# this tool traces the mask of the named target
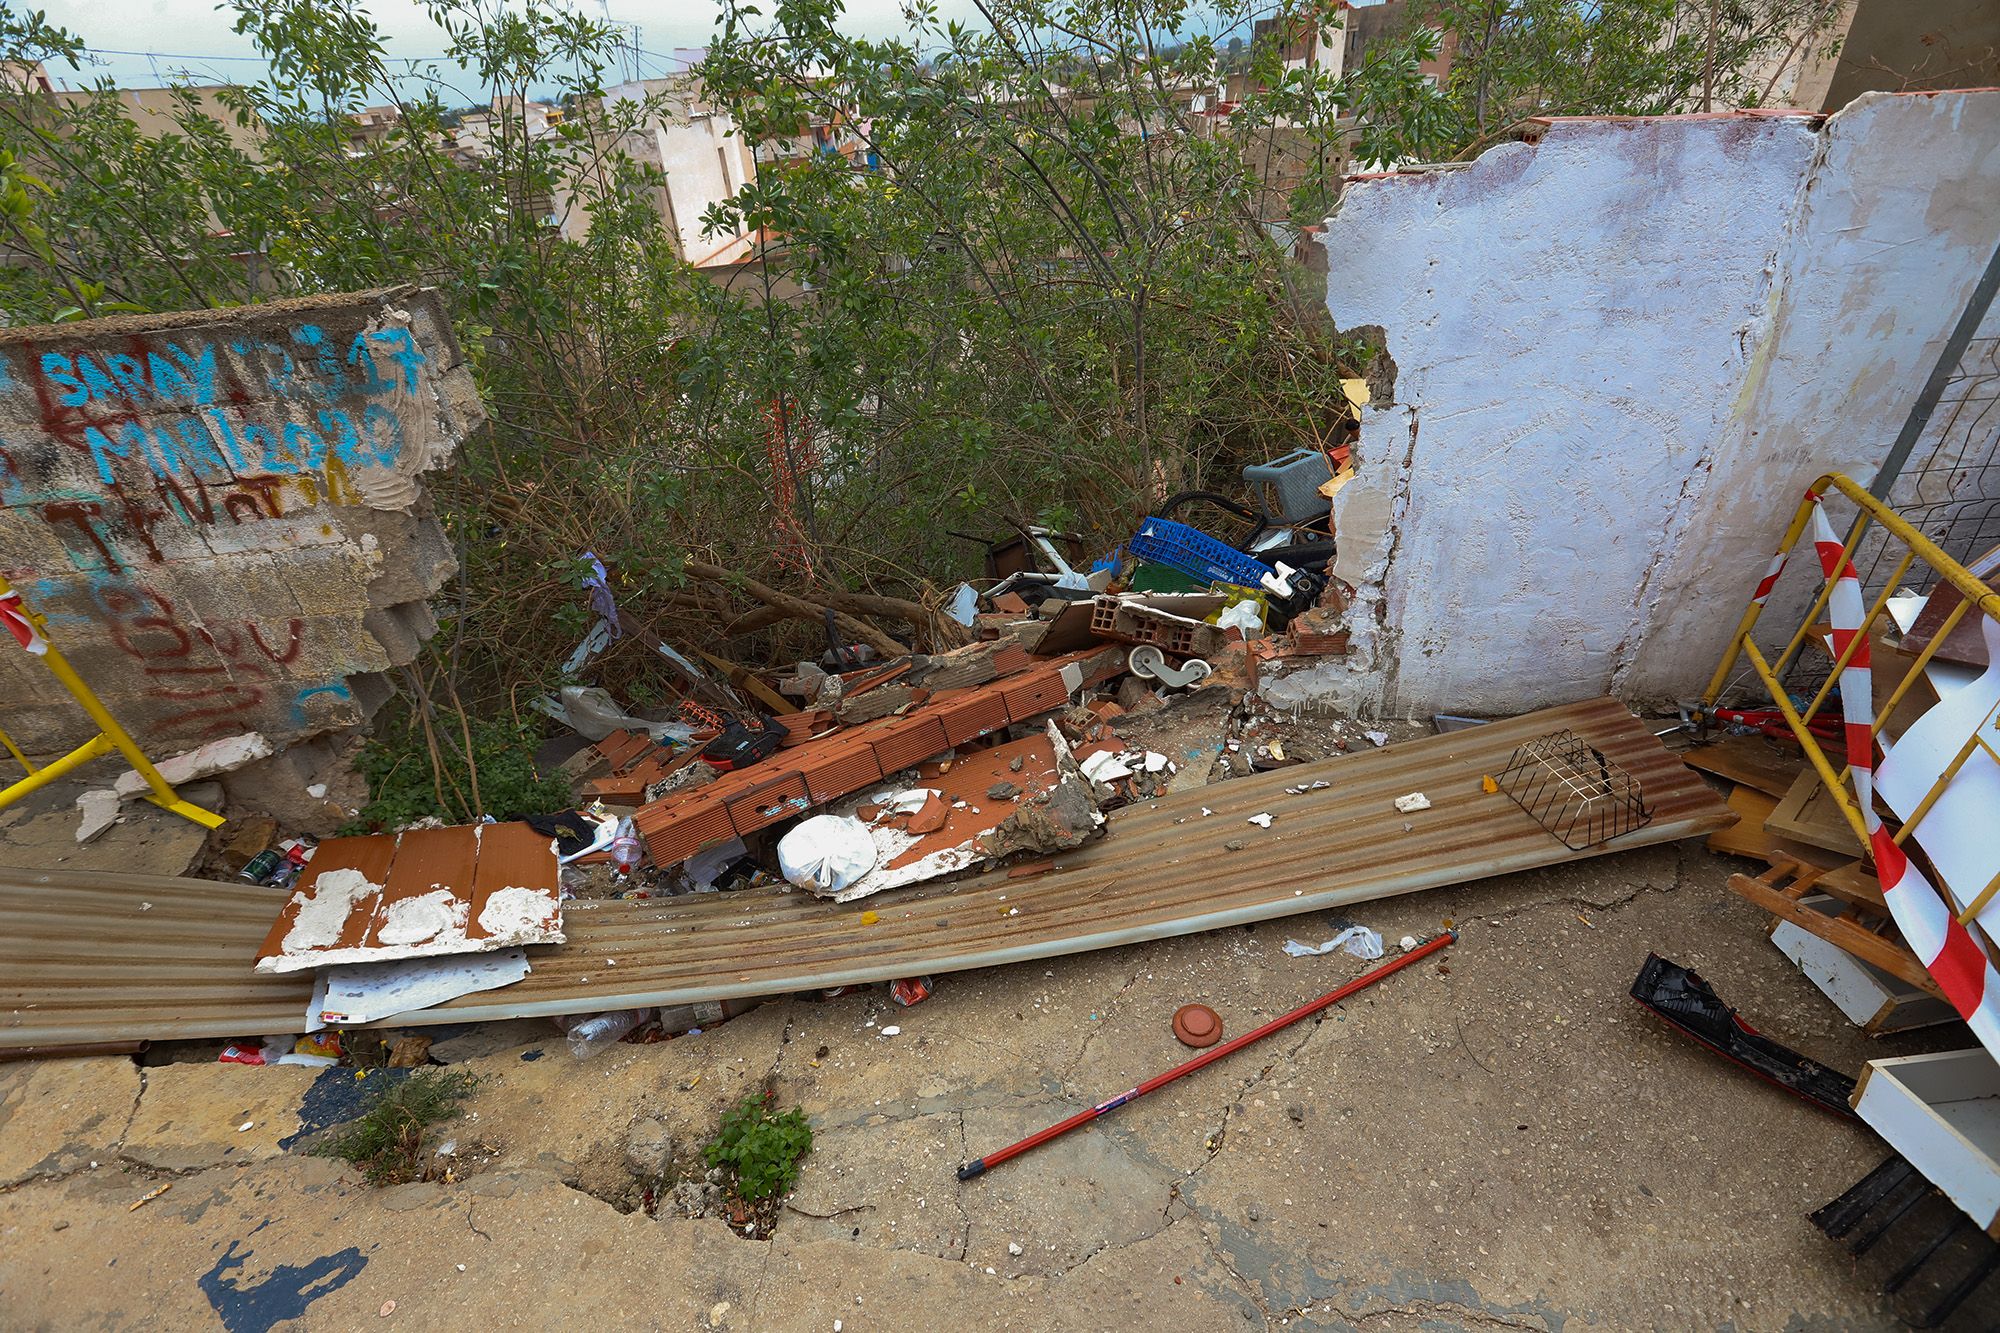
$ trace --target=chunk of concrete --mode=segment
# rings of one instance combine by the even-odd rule
[[[33,1178],[60,1175],[114,1158],[140,1089],[140,1072],[128,1056],[104,1056],[0,1063],[0,1188]]]

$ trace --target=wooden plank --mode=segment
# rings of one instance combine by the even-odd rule
[[[770,687],[763,679],[746,667],[701,650],[696,650],[696,655],[723,673],[730,683],[748,693],[772,713],[780,716],[798,711],[798,706]]]
[[[1764,830],[1765,820],[1776,807],[1777,801],[1748,786],[1739,786],[1729,794],[1728,807],[1740,817],[1737,823],[1711,834],[1706,844],[1710,851],[1765,860],[1777,849],[1772,839]]]
[[[1847,822],[1838,802],[1826,788],[1816,772],[1808,770],[1800,774],[1790,789],[1764,821],[1767,831],[1851,857],[1863,850],[1859,840]]]
[[[1761,736],[1726,735],[1716,738],[1681,754],[1683,762],[1698,770],[1714,774],[1738,785],[1747,786],[1774,798],[1782,798],[1808,766],[1796,746]]]
[[[477,863],[469,890],[470,909],[466,934],[468,941],[484,941],[492,938],[496,924],[506,943],[558,943],[563,942],[560,869],[552,839],[522,822],[476,825],[478,841]],[[518,913],[501,913],[505,920],[483,923],[486,909],[496,893],[507,893],[510,900],[518,897],[512,890],[528,890],[546,899],[546,910],[531,922]]]
[[[1730,876],[1728,887],[1762,909],[1795,924],[1880,969],[1943,1000],[1942,991],[1919,960],[1903,946],[1871,933],[1845,917],[1831,917],[1802,905],[1766,880],[1781,873],[1775,870],[1762,879],[1740,874]]]
[[[1817,881],[1817,888],[1851,905],[1886,914],[1887,909],[1877,877],[1861,861],[1855,861],[1830,870]]]
[[[259,964],[284,955],[284,941],[306,903],[316,895],[321,877],[336,871],[357,871],[367,882],[379,886],[386,883],[397,846],[397,834],[382,834],[329,839],[321,843],[301,873],[300,879],[273,924],[256,956]],[[353,947],[364,942],[379,896],[379,891],[355,902],[335,944]]]

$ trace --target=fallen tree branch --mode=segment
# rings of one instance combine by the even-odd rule
[[[823,592],[816,589],[813,594],[836,611],[905,621],[929,635],[936,650],[962,646],[973,641],[970,631],[956,621],[941,616],[917,602],[887,596],[839,591]],[[721,632],[724,639],[741,637],[793,617],[790,611],[768,604],[744,613],[726,624]]]
[[[821,622],[831,608],[838,627],[888,657],[908,656],[908,648],[872,625],[834,607],[812,602],[770,587],[743,574],[703,562],[688,560],[682,566],[689,575],[739,590],[788,618],[814,622]]]

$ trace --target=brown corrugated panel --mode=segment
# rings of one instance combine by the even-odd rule
[[[972,879],[894,891],[845,906],[775,889],[696,895],[655,902],[572,902],[566,905],[567,945],[530,949],[534,972],[521,983],[429,1010],[414,1022],[451,1022],[741,997],[950,971],[1055,956],[1344,905],[1706,833],[1734,819],[1704,780],[1673,756],[1619,704],[1604,699],[1205,788],[1118,811],[1106,838],[1056,856],[1056,869],[1024,880],[998,871]],[[249,965],[283,895],[243,886],[71,873],[0,871],[0,1047],[151,1037],[248,1035],[295,1030],[308,998],[304,978],[256,978]],[[1482,792],[1481,778],[1502,771],[1515,745],[1567,726],[1637,778],[1655,817],[1644,827],[1585,853],[1570,852],[1503,795]],[[1393,798],[1420,789],[1433,808],[1405,816],[1393,810]],[[1322,779],[1331,787],[1289,796],[1284,789]],[[1275,817],[1268,831],[1245,822],[1260,811]]]

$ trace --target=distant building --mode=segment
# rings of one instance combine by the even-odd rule
[[[1789,45],[1767,57],[1751,74],[1752,93],[1758,105],[1794,107],[1814,111],[1836,111],[1866,91],[1929,91],[2000,86],[2000,5],[1991,0],[1845,0],[1828,27],[1801,32]]]
[[[401,123],[401,112],[395,105],[384,105],[364,108],[345,117],[349,155],[359,155],[384,139]]]
[[[236,112],[224,104],[220,95],[229,90],[230,85],[188,83],[169,87],[116,89],[114,95],[126,116],[146,138],[184,133],[175,115],[184,104],[218,122],[234,148],[253,156],[259,150],[264,126],[253,114],[248,124],[239,122]],[[49,93],[59,103],[73,107],[88,102],[101,94],[93,90],[59,90]]]
[[[699,267],[725,266],[745,260],[755,239],[746,233],[719,237],[704,235],[703,218],[712,206],[733,196],[755,178],[757,158],[727,110],[709,101],[697,78],[684,75],[622,83],[604,91],[603,108],[616,115],[619,106],[651,105],[642,120],[620,138],[618,146],[633,159],[659,170],[664,178],[654,202],[664,226],[675,238],[682,258]],[[587,218],[579,234],[588,234]]]
[[[0,61],[0,91],[19,93],[33,92],[52,93],[54,89],[42,62]]]
[[[1383,0],[1382,3],[1349,8],[1344,16],[1344,68],[1353,70],[1361,65],[1370,47],[1403,34],[1416,22],[1416,15],[1409,0]],[[1434,29],[1438,37],[1438,56],[1419,63],[1419,71],[1433,86],[1442,87],[1448,79],[1458,44],[1457,34],[1443,29]]]

